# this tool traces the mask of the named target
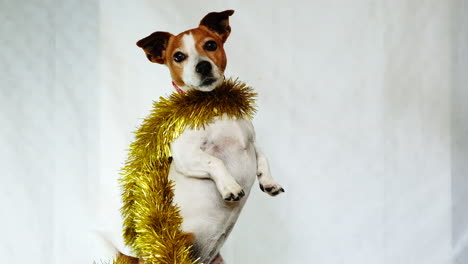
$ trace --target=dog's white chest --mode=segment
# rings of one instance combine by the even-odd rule
[[[254,131],[250,121],[246,120],[232,120],[225,118],[222,119],[218,120],[206,128],[204,138],[200,147],[203,151],[223,161],[225,165],[231,173],[232,177],[243,187],[251,187],[249,186],[244,186],[249,179],[255,179],[256,163],[255,150],[253,145]],[[245,171],[245,166],[249,164],[252,165],[252,170]],[[248,171],[250,171],[253,175],[249,175]]]
[[[217,252],[232,229],[249,194],[257,173],[257,163],[254,145],[254,130],[250,120],[233,120],[224,116],[200,130],[186,130],[171,146],[172,151],[192,153],[196,155],[203,152],[220,160],[224,165],[229,175],[240,185],[246,197],[236,202],[229,202],[224,200],[217,188],[215,181],[201,177],[189,177],[183,174],[188,174],[203,176],[203,172],[188,170],[182,174],[184,162],[176,160],[177,155],[174,155],[174,160],[168,177],[175,182],[174,201],[180,208],[183,219],[182,230],[195,233],[196,239],[195,249],[204,260],[212,258]],[[200,158],[191,156],[192,163],[186,166],[196,168],[202,166],[209,166],[212,160],[207,160],[200,154]],[[221,175],[226,172],[213,170]],[[193,152],[193,149],[198,149],[202,152]],[[194,161],[201,164],[193,164]],[[210,175],[214,177],[219,175]]]

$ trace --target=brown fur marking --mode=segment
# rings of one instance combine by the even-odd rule
[[[131,257],[123,254],[121,253],[119,253],[118,257],[117,257],[119,261],[120,264],[120,262],[124,263],[133,264],[138,264],[140,263],[138,258]]]

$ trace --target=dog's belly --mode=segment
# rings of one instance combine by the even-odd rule
[[[209,142],[203,147],[206,152],[222,160],[233,178],[243,189],[246,195],[239,202],[227,202],[223,200],[214,182],[210,179],[201,179],[188,177],[179,173],[175,170],[174,165],[171,166],[169,176],[175,183],[174,196],[174,201],[180,208],[183,219],[182,228],[184,232],[191,232],[195,234],[195,239],[194,252],[201,257],[201,262],[208,263],[216,256],[220,248],[231,231],[238,217],[240,212],[246,201],[256,177],[257,164],[255,151],[253,143],[244,136],[236,137],[236,135],[243,135],[232,129],[227,133],[224,129],[224,136],[215,138]]]

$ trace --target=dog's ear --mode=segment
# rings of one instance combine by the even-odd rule
[[[204,26],[205,27],[209,30],[220,36],[223,42],[225,42],[230,34],[231,30],[231,28],[229,24],[229,16],[231,16],[234,12],[234,10],[225,10],[227,11],[219,12],[212,12],[208,14],[202,19],[200,23],[200,27]]]
[[[173,35],[167,32],[162,32],[158,31],[153,33],[150,35],[140,40],[136,43],[138,47],[142,48],[145,52],[148,59],[152,62],[161,64],[165,64],[165,51],[168,45],[169,40]]]

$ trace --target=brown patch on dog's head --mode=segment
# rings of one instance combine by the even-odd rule
[[[181,87],[185,86],[185,84],[182,78],[183,65],[183,61],[180,63],[175,62],[174,59],[175,52],[177,51],[177,48],[182,46],[182,40],[181,35],[183,34],[179,34],[179,35],[172,37],[165,53],[165,63],[168,68],[169,68],[172,79],[179,87]]]

